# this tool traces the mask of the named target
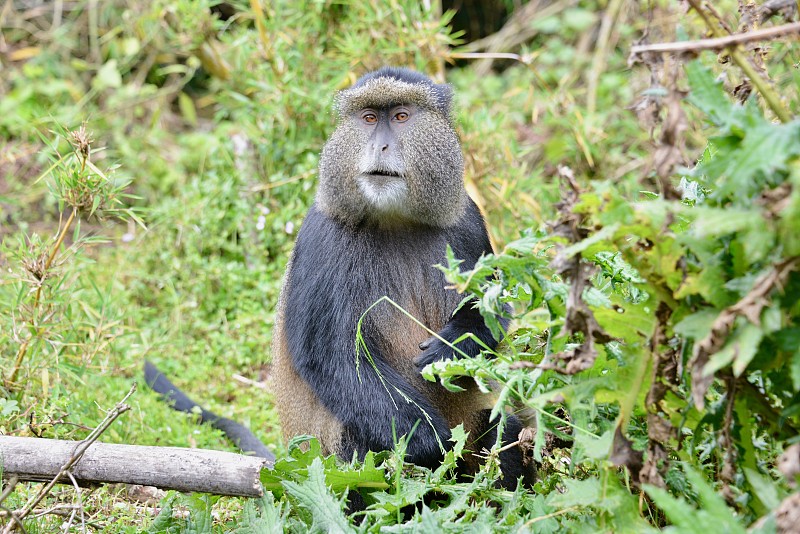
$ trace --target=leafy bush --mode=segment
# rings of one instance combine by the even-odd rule
[[[701,37],[715,15],[733,27],[756,19],[726,0],[700,18],[694,10],[673,29],[676,14],[664,3],[629,9],[621,2],[546,2],[528,22],[532,36],[518,51],[523,62],[486,76],[469,64],[446,71],[458,97],[458,128],[467,154],[467,188],[485,210],[497,251],[463,273],[454,257],[442,268],[458,290],[475,294],[489,324],[500,333],[496,315],[510,313],[513,326],[496,354],[434,364],[424,374],[447,388],[466,375],[496,396],[495,413],[514,409],[536,429],[528,441],[540,473],[534,492],[497,490],[497,450],[485,451],[486,467],[471,481],[455,481],[452,471],[467,439],[458,428],[443,466],[433,472],[404,463],[404,445],[351,462],[321,457],[317,444],[282,446],[268,388],[272,317],[287,256],[313,194],[318,152],[333,125],[332,95],[367,69],[401,63],[441,77],[460,35],[449,26],[453,14],[408,1],[347,3],[157,0],[67,4],[62,14],[13,7],[1,21],[8,50],[0,80],[0,132],[5,142],[0,161],[0,265],[1,433],[80,439],[127,390],[148,357],[217,413],[246,423],[279,453],[276,468],[261,477],[268,494],[259,501],[168,493],[149,519],[132,499],[108,486],[89,495],[66,488],[49,502],[70,501],[86,514],[83,521],[105,531],[442,530],[641,532],[667,527],[683,531],[770,531],[790,525],[796,474],[778,456],[797,441],[800,422],[800,177],[796,53],[788,44],[720,53],[726,65],[713,64],[713,51],[690,61],[643,53],[644,66],[625,67],[630,45],[644,34]],[[169,410],[150,393],[139,391],[136,406],[102,438],[116,442],[230,448],[217,432]],[[359,490],[369,508],[351,517],[344,513],[346,490]],[[18,509],[37,487],[18,485],[1,505]],[[24,521],[28,531],[50,531],[64,520],[49,515]]]

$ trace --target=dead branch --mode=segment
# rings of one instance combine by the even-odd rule
[[[750,42],[771,40],[788,35],[800,34],[800,22],[796,22],[779,26],[771,27],[745,33],[691,41],[637,45],[631,47],[631,56],[637,56],[646,52],[669,53],[675,53],[696,52],[708,50],[719,50]]]
[[[138,484],[187,492],[200,492],[222,495],[256,497],[261,496],[260,472],[267,464],[266,459],[227,452],[188,448],[111,444],[95,442],[71,468],[70,472],[78,484],[85,486],[101,483],[115,483]],[[39,481],[54,480],[58,483],[72,484],[62,467],[73,458],[74,452],[83,442],[26,437],[0,436],[0,457],[2,457],[4,478],[16,477],[22,481]]]
[[[124,397],[113,409],[109,411],[104,419],[89,435],[85,440],[78,442],[56,473],[47,485],[43,486],[35,496],[28,501],[22,509],[13,513],[21,522],[31,511],[50,491],[55,485],[69,474],[70,470],[83,456],[86,451],[119,416],[131,408],[124,402],[137,390],[135,381],[129,391]],[[6,470],[13,474],[8,464],[14,462],[14,457],[7,461],[4,449],[0,449],[0,453],[3,453],[4,465],[4,477]],[[12,521],[4,530],[4,534],[9,533],[16,527]],[[27,439],[25,438],[10,438],[14,439]]]
[[[749,10],[743,15],[741,24],[749,26],[754,23],[762,24],[775,15],[781,14],[787,20],[794,16],[797,12],[797,0],[767,0],[764,4],[754,10]]]

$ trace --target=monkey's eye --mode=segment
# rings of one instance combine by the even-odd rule
[[[364,122],[368,124],[376,124],[378,120],[377,116],[374,112],[370,111],[366,111],[362,113],[361,117]]]
[[[394,115],[393,119],[397,122],[404,122],[408,120],[409,119],[409,115],[407,112],[403,111],[399,111]]]

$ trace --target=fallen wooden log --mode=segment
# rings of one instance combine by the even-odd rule
[[[138,484],[187,492],[198,492],[234,496],[260,497],[263,493],[260,481],[260,469],[271,466],[263,458],[203,449],[115,444],[94,442],[70,470],[78,484],[117,483]],[[0,436],[0,464],[3,478],[17,477],[22,481],[49,481],[55,477],[83,442],[26,437]],[[69,477],[62,476],[62,483],[71,484]]]

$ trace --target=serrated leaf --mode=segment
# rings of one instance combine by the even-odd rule
[[[341,471],[335,463],[331,468],[326,468],[325,473],[325,477],[326,483],[333,491],[340,492],[350,488],[375,489],[386,490],[389,486],[386,480],[385,472],[383,468],[376,468],[375,463],[375,452],[369,451],[365,456],[361,467],[356,470],[350,469]]]
[[[669,521],[675,526],[679,528],[681,533],[704,534],[708,534],[708,532],[716,532],[716,530],[707,530],[711,525],[705,525],[702,521],[698,520],[698,512],[684,498],[675,498],[666,490],[653,486],[645,484],[644,489],[647,494],[653,501],[664,513]]]
[[[172,516],[174,497],[169,497],[163,505],[157,517],[156,517],[148,528],[147,532],[152,534],[170,532],[179,527],[176,523]]]
[[[717,80],[712,72],[698,60],[687,63],[685,67],[691,90],[687,100],[708,115],[711,120],[718,125],[723,124],[731,113],[732,104],[724,90],[722,83]]]
[[[335,499],[325,483],[325,475],[322,461],[316,457],[308,469],[308,479],[302,483],[283,481],[283,485],[286,490],[305,510],[309,511],[313,519],[311,530],[315,532],[346,533],[352,530],[343,512],[340,503]]]
[[[800,154],[800,122],[777,125],[765,122],[747,129],[745,138],[735,146],[718,154],[708,162],[699,164],[695,172],[705,175],[717,184],[717,189],[714,193],[715,197],[729,198],[736,204],[744,205],[770,181],[777,171],[786,169],[787,162]]]
[[[263,496],[259,499],[248,499],[245,503],[240,526],[232,532],[235,534],[279,534],[288,530],[285,519],[283,515],[283,503],[276,504],[273,495],[269,492],[265,492]]]
[[[685,464],[684,469],[686,476],[694,491],[698,496],[702,505],[702,510],[710,515],[720,530],[726,532],[735,533],[739,532],[744,533],[745,529],[741,526],[737,520],[733,509],[729,508],[720,493],[711,485],[707,482],[703,475],[687,464]]]

